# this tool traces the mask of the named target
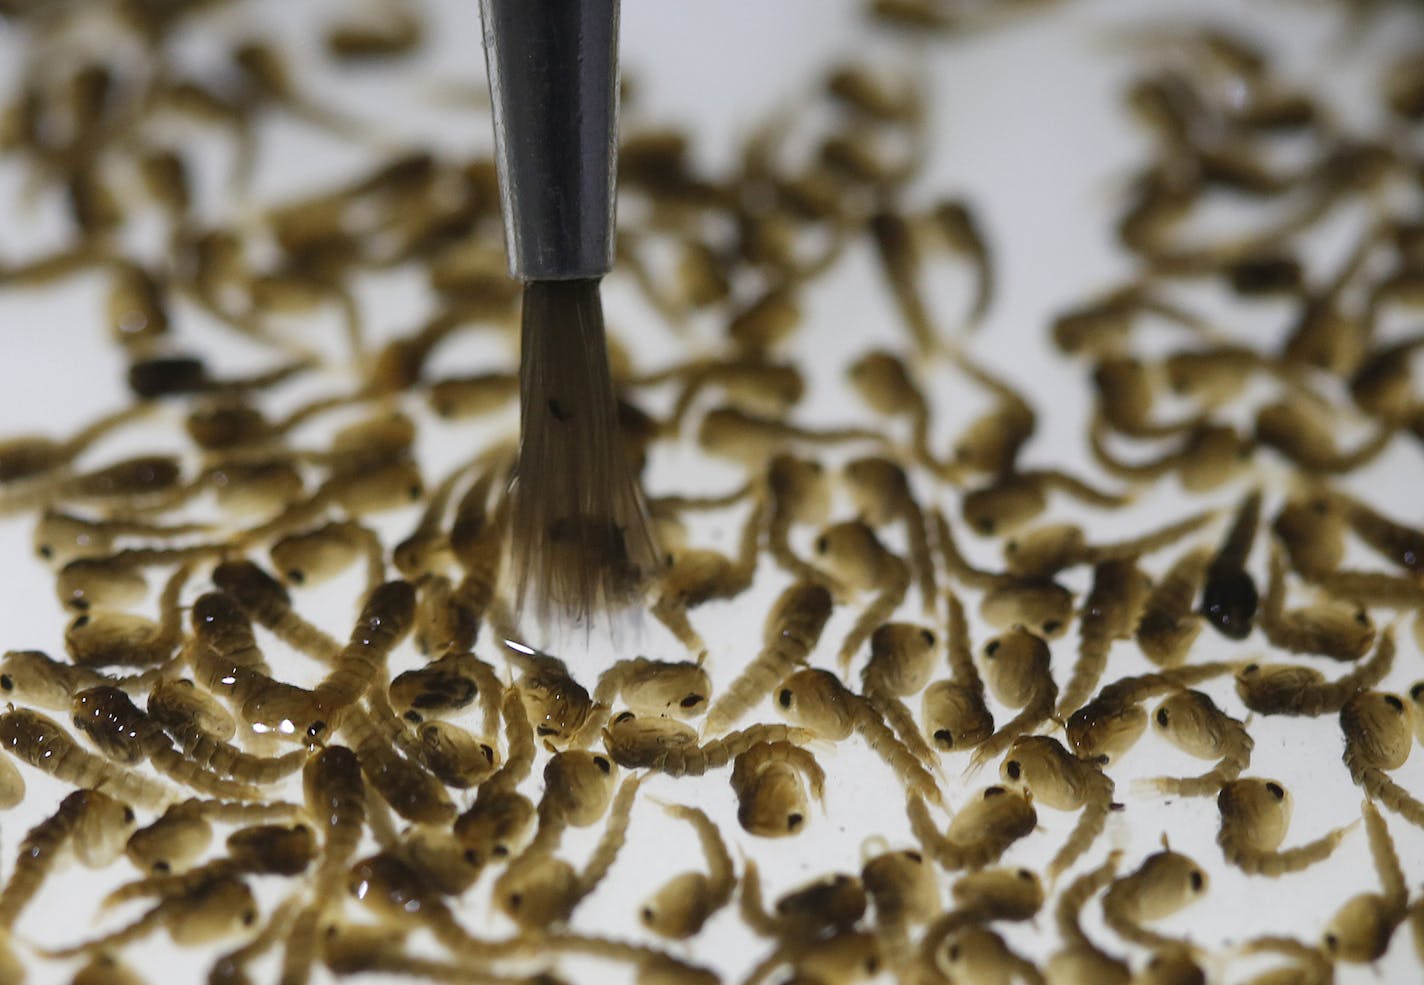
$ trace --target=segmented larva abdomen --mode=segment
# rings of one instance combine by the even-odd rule
[[[198,764],[185,758],[172,748],[156,749],[149,759],[154,768],[171,779],[199,793],[226,800],[258,800],[264,796],[263,792],[251,785],[222,777],[206,771]]]
[[[855,719],[858,730],[872,751],[891,767],[900,779],[931,802],[942,803],[942,795],[933,777],[922,764],[871,709],[866,701],[855,701]]]
[[[52,867],[56,855],[69,839],[83,809],[83,792],[75,792],[67,796],[61,803],[56,813],[43,820],[29,831],[22,840],[15,867],[8,882],[0,893],[0,927],[8,931],[37,892]]]
[[[1234,837],[1219,838],[1226,860],[1248,874],[1256,874],[1272,877],[1298,872],[1329,857],[1347,832],[1349,828],[1339,828],[1307,844],[1285,850],[1261,850],[1242,844]]]
[[[804,741],[809,734],[806,730],[778,723],[762,723],[729,733],[701,746],[668,750],[653,767],[674,776],[682,775],[699,776],[709,771],[726,765],[733,758],[760,742],[791,741]]]
[[[889,584],[866,607],[851,628],[841,646],[838,657],[842,666],[848,666],[856,653],[875,629],[890,618],[902,602],[909,587],[909,570],[898,557],[888,556],[885,562],[893,569]]]
[[[1105,619],[1086,613],[1081,618],[1080,642],[1077,659],[1069,680],[1063,690],[1057,706],[1057,713],[1060,718],[1065,719],[1080,708],[1089,698],[1105,670],[1112,639]]]
[[[1074,862],[1088,850],[1104,830],[1110,810],[1110,804],[1105,800],[1099,802],[1090,802],[1081,809],[1078,821],[1065,842],[1049,863],[1047,871],[1050,880],[1056,879],[1058,875],[1070,868]]]
[[[783,635],[765,648],[738,676],[709,710],[704,723],[704,733],[716,735],[732,725],[748,711],[752,705],[806,660],[807,652],[797,641]]]
[[[906,811],[912,832],[921,844],[927,854],[946,870],[954,870],[972,867],[965,852],[957,845],[951,842],[941,833],[931,817],[922,798],[917,795],[912,795],[907,803]]]
[[[866,696],[874,709],[887,723],[910,753],[928,769],[937,763],[938,757],[923,737],[912,714],[902,701],[894,696],[875,689],[868,689]]]
[[[209,735],[191,723],[172,723],[164,726],[173,738],[182,754],[200,767],[237,778],[239,772],[243,772],[246,780],[257,783],[270,783],[288,774],[256,776],[256,770],[246,771],[247,766],[246,759],[259,759]],[[293,769],[300,766],[305,754],[300,750],[295,750],[300,758],[296,759]]]

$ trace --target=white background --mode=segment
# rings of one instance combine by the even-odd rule
[[[1000,296],[970,350],[1020,384],[1040,412],[1040,430],[1026,456],[1029,464],[1086,467],[1082,434],[1088,369],[1049,352],[1045,326],[1053,313],[1125,278],[1131,266],[1113,247],[1109,222],[1126,173],[1148,150],[1128,124],[1120,92],[1134,65],[1128,45],[1111,43],[1112,27],[1144,15],[1174,23],[1211,14],[1266,39],[1286,78],[1328,90],[1344,118],[1363,127],[1383,57],[1419,34],[1406,16],[1387,16],[1352,36],[1337,11],[1313,4],[1107,0],[1069,4],[972,39],[916,39],[871,31],[855,4],[838,0],[625,0],[624,64],[640,93],[626,125],[671,124],[693,130],[697,158],[711,169],[729,165],[754,122],[812,95],[827,65],[848,57],[886,58],[926,74],[934,90],[932,161],[910,201],[960,194],[971,200],[993,243]],[[735,852],[757,858],[770,897],[825,871],[857,871],[867,836],[909,845],[901,795],[890,774],[855,741],[817,750],[830,775],[825,806],[797,839],[760,843],[737,828],[725,773],[696,780],[646,782],[626,850],[606,882],[576,915],[576,929],[631,934],[637,903],[668,875],[701,863],[689,829],[665,821],[652,798],[701,804],[718,819]],[[1115,774],[1128,805],[1083,865],[1093,865],[1110,846],[1123,847],[1130,867],[1165,835],[1213,873],[1209,897],[1160,927],[1212,949],[1267,932],[1314,938],[1339,901],[1376,886],[1361,832],[1354,832],[1331,860],[1298,877],[1249,879],[1221,865],[1212,799],[1167,803],[1130,794],[1132,777],[1198,772],[1205,767],[1148,736]],[[85,276],[56,291],[0,291],[0,430],[64,434],[124,400],[121,357],[104,338],[99,280]],[[479,109],[428,111],[433,90],[452,81],[477,90],[484,74],[473,1],[427,4],[441,24],[423,67],[320,77],[317,50],[297,60],[319,94],[399,133],[461,151],[488,145],[488,121]],[[839,383],[844,366],[866,347],[904,344],[866,250],[856,248],[809,295],[798,349],[814,380],[798,419],[820,425],[870,419]],[[1360,797],[1339,761],[1339,732],[1329,716],[1315,721],[1255,721],[1252,774],[1280,778],[1298,804],[1286,845],[1301,843],[1357,816]],[[0,520],[0,646],[61,651],[64,620],[49,575],[29,553],[30,519]],[[277,120],[262,131],[258,198],[291,194],[352,172],[362,158],[350,148]],[[89,932],[89,915],[102,892],[129,874],[124,862],[101,874],[71,868],[38,899],[17,930],[20,938],[59,944]],[[783,582],[767,569],[751,594],[733,603],[707,605],[694,620],[709,642],[715,680],[724,684],[755,647],[767,601]],[[51,194],[22,205],[20,173],[0,165],[0,256],[13,260],[57,243],[57,200]],[[690,343],[660,328],[617,274],[605,288],[610,325],[646,369],[674,360]],[[1353,485],[1399,516],[1418,522],[1419,455],[1401,441]],[[414,277],[388,274],[360,286],[373,337],[417,325],[424,302]],[[729,909],[682,952],[737,978],[765,952]],[[649,480],[652,491],[729,488],[739,477],[733,469],[675,450],[658,455]],[[0,818],[0,867],[8,875],[21,834],[57,802],[60,787],[26,768],[31,793],[24,806]],[[135,965],[152,981],[201,980],[207,957],[174,950],[160,934],[131,949]],[[1148,528],[1188,511],[1169,489],[1150,496],[1129,515],[1090,518],[1103,537]],[[1233,308],[1212,297],[1225,331],[1274,340],[1287,324],[1284,306]],[[981,395],[935,377],[939,445],[983,407]],[[1341,968],[1344,982],[1418,981],[1419,965],[1405,930],[1378,968]],[[458,372],[509,364],[508,345],[483,337],[442,350],[440,371]],[[224,370],[263,365],[266,358],[192,321],[180,328]],[[256,25],[292,37],[338,5],[260,3]],[[457,428],[424,432],[420,452],[430,478],[469,453],[474,438]],[[1044,807],[1041,831],[1013,848],[1006,862],[1041,866],[1073,819]],[[301,599],[305,611],[339,636],[351,619],[348,582]],[[1424,838],[1398,818],[1389,818],[1412,888],[1424,878]],[[1041,958],[1053,947],[1050,916],[1001,930],[1015,947]],[[1400,691],[1424,674],[1412,634],[1400,625],[1400,659],[1386,686]],[[958,805],[994,776],[958,777],[967,756],[946,759],[951,804]],[[622,649],[674,658],[678,649],[658,627],[648,626]],[[1207,631],[1193,659],[1261,652],[1260,637],[1230,650]],[[1349,234],[1335,229],[1313,246],[1312,260],[1334,262]],[[466,895],[469,926],[484,927],[487,879]],[[947,312],[963,297],[964,281],[948,273],[934,300]],[[1143,665],[1126,644],[1115,649],[1109,674],[1132,673]],[[1424,793],[1423,754],[1396,775],[1407,786]],[[842,610],[827,631],[822,661],[854,616]],[[579,860],[597,833],[579,831],[566,841],[569,857]],[[1074,650],[1072,634],[1053,648],[1061,682]],[[213,181],[207,189],[208,208],[240,210]],[[564,653],[590,680],[601,654]],[[1237,982],[1249,965],[1217,962],[1216,980]],[[310,330],[338,352],[335,321],[319,321]],[[1085,919],[1104,947],[1122,953],[1091,911]],[[18,67],[19,39],[6,37],[0,65]],[[699,533],[731,548],[726,521]],[[993,544],[972,542],[966,547],[978,561],[993,560]],[[1205,688],[1239,715],[1227,684]],[[392,516],[381,528],[397,537],[413,520]],[[61,981],[67,972],[49,964],[31,980]],[[225,155],[220,142],[201,149],[217,170]],[[716,337],[710,323],[693,327],[702,345]],[[224,27],[241,23],[237,11],[215,18]],[[276,884],[258,886],[264,900],[276,899]],[[622,974],[599,965],[597,981]],[[340,384],[335,372],[312,386]],[[1239,487],[1215,498],[1230,505]]]

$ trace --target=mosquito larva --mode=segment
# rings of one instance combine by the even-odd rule
[[[987,985],[1016,979],[1036,985],[1043,985],[1043,978],[1036,965],[1010,948],[1000,935],[984,926],[970,925],[959,930],[939,943],[935,950],[925,955],[925,963],[937,974],[952,976],[950,980],[968,985]]]
[[[1175,561],[1148,594],[1136,631],[1136,639],[1144,655],[1159,667],[1176,667],[1183,663],[1201,628],[1201,617],[1192,611],[1195,598],[1207,574],[1211,559],[1210,551],[1193,548]]]
[[[1057,470],[1025,470],[994,477],[983,485],[967,490],[962,498],[961,509],[965,521],[979,534],[985,536],[1009,535],[1037,517],[1047,508],[1049,493],[1059,492],[1085,504],[1099,508],[1116,508],[1129,504],[1133,494],[1111,492],[1095,488],[1082,480]]]
[[[111,557],[82,557],[69,561],[60,569],[55,582],[56,595],[65,607],[81,612],[90,609],[125,609],[141,601],[148,594],[148,583],[141,568],[120,558]]]
[[[1151,588],[1150,579],[1138,567],[1133,559],[1101,562],[1095,565],[1092,587],[1084,602],[1081,614],[1078,659],[1068,682],[1060,694],[1055,714],[1065,719],[1082,706],[1096,687],[1106,666],[1109,651],[1113,641],[1130,637],[1138,624]]]
[[[838,660],[841,668],[846,668],[874,629],[890,617],[903,600],[910,584],[910,571],[905,562],[882,545],[869,525],[858,520],[834,524],[824,529],[815,542],[816,554],[838,584],[849,587],[853,591],[875,591],[875,597],[861,612],[838,651]]]
[[[987,685],[997,699],[1010,707],[1021,710],[976,747],[971,762],[971,769],[977,768],[1006,749],[1016,737],[1032,730],[1052,714],[1058,691],[1051,672],[1049,647],[1042,638],[1019,626],[987,642],[982,651]]]
[[[273,543],[269,550],[274,567],[291,584],[305,586],[317,585],[334,577],[359,560],[366,560],[369,589],[379,585],[384,578],[383,549],[374,532],[354,520],[329,522],[317,528],[284,536]]]
[[[1329,857],[1352,826],[1337,828],[1315,840],[1291,849],[1280,850],[1292,816],[1293,799],[1284,786],[1275,780],[1250,777],[1227,781],[1216,797],[1221,820],[1217,840],[1227,861],[1247,873],[1277,877],[1283,874],[1297,872]]]
[[[711,600],[737,597],[749,588],[755,575],[760,537],[766,510],[765,502],[757,500],[743,525],[736,557],[729,557],[717,551],[694,548],[677,549],[670,552],[671,562],[662,575],[658,600],[652,605],[652,612],[692,653],[704,653],[705,645],[688,618],[688,610]]]
[[[670,804],[665,809],[670,816],[684,820],[694,827],[707,865],[707,872],[690,871],[673,877],[652,894],[641,906],[639,916],[643,925],[661,936],[682,940],[696,935],[711,916],[731,901],[735,885],[735,877],[732,860],[714,823],[700,809]]]
[[[873,902],[877,924],[890,929],[892,940],[903,941],[902,932],[906,927],[927,923],[941,911],[942,898],[937,875],[919,851],[894,850],[884,852],[866,861],[861,869],[861,879],[865,890]]]
[[[1371,801],[1365,800],[1361,808],[1372,860],[1382,891],[1359,893],[1343,903],[1328,922],[1321,939],[1325,953],[1337,962],[1372,963],[1385,955],[1394,932],[1407,916],[1408,890],[1397,853],[1385,821]]]
[[[830,617],[833,603],[830,594],[824,586],[800,581],[787,588],[774,603],[764,625],[762,649],[756,658],[745,666],[724,692],[710,707],[703,726],[704,734],[716,735],[725,731],[746,713],[764,695],[770,693],[778,681],[807,661]]]
[[[1377,685],[1392,669],[1395,655],[1394,629],[1389,626],[1379,634],[1373,655],[1357,663],[1350,672],[1332,681],[1313,668],[1291,664],[1272,664],[1248,663],[1237,671],[1235,681],[1237,694],[1249,710],[1265,715],[1316,716],[1339,711],[1348,699],[1357,692]]]
[[[174,749],[158,723],[138,709],[125,692],[109,685],[79,691],[73,697],[72,708],[74,725],[90,739],[106,756],[122,765],[134,765],[147,761],[159,772],[171,779],[204,794],[230,800],[259,800],[260,793],[249,784],[226,779],[205,771],[202,765],[187,759]]]
[[[1173,392],[1206,408],[1220,407],[1229,403],[1241,393],[1256,374],[1270,372],[1272,364],[1253,348],[1230,345],[1217,345],[1209,348],[1177,350],[1165,358],[1163,367],[1168,385]]]
[[[513,688],[521,699],[529,720],[533,723],[536,736],[559,745],[579,746],[586,743],[591,723],[597,721],[592,696],[571,674],[563,661],[551,655],[513,646],[506,640],[505,655],[520,671]]]
[[[91,519],[53,509],[46,509],[41,515],[34,529],[32,541],[36,554],[50,564],[62,566],[82,557],[101,558],[114,553],[116,540],[126,537],[142,538],[147,541],[169,539],[208,532],[209,525],[198,523],[158,524],[135,519]]]
[[[206,852],[213,835],[212,826],[201,810],[191,802],[181,802],[171,806],[152,823],[135,831],[128,839],[124,849],[131,862],[143,872],[153,874],[162,874],[186,868]]]
[[[1180,943],[1142,926],[1143,922],[1154,922],[1167,917],[1190,905],[1207,892],[1209,879],[1203,869],[1187,856],[1166,848],[1148,856],[1137,870],[1114,880],[1102,897],[1103,913],[1109,927],[1125,940],[1153,949],[1168,948]]]
[[[1344,761],[1352,779],[1370,796],[1411,822],[1424,827],[1424,804],[1389,776],[1388,772],[1400,768],[1409,757],[1413,744],[1411,709],[1399,695],[1375,691],[1362,691],[1350,697],[1340,709],[1339,723],[1345,739]]]
[[[1257,412],[1255,422],[1255,437],[1260,444],[1275,449],[1303,471],[1314,474],[1343,474],[1365,466],[1381,454],[1393,438],[1393,428],[1382,425],[1353,449],[1342,451],[1337,448],[1331,428],[1334,422],[1318,408],[1299,397],[1291,397],[1261,407]]]
[[[729,406],[721,406],[708,411],[699,424],[697,435],[698,444],[711,455],[735,459],[751,469],[758,469],[788,444],[820,446],[861,443],[878,443],[882,437],[871,429],[852,427],[836,427],[816,428],[788,423],[782,420],[760,416]]]
[[[1220,710],[1209,696],[1200,691],[1184,689],[1174,692],[1161,702],[1150,717],[1156,731],[1178,748],[1198,758],[1219,760],[1216,767],[1204,774],[1189,778],[1159,777],[1147,780],[1146,784],[1159,793],[1181,796],[1204,796],[1216,794],[1224,783],[1235,779],[1248,766],[1255,743],[1243,723]]]
[[[480,703],[482,720],[488,728],[497,724],[503,687],[491,666],[470,652],[449,652],[421,667],[396,675],[389,684],[389,699],[395,711],[407,722],[418,724],[428,718],[440,717],[462,710],[476,701]]]
[[[32,766],[74,786],[97,789],[101,787],[140,807],[158,810],[179,799],[170,787],[143,774],[115,766],[79,747],[57,722],[29,709],[13,709],[0,715],[0,747]]]
[[[1082,564],[1097,564],[1135,559],[1168,546],[1184,536],[1197,530],[1215,514],[1208,510],[1129,540],[1103,544],[1088,544],[1079,525],[1066,523],[1046,524],[1024,532],[1005,542],[1003,549],[1006,565],[1010,574],[1022,577],[1050,577],[1067,568]]]
[[[738,801],[737,819],[745,831],[763,837],[778,837],[796,834],[803,829],[809,808],[806,796],[806,785],[810,786],[811,794],[818,802],[823,794],[825,774],[810,751],[785,741],[755,743],[735,758],[731,784]]]
[[[150,668],[168,663],[181,642],[182,636],[179,599],[190,573],[189,566],[183,565],[174,570],[166,582],[158,600],[160,619],[156,622],[141,616],[103,610],[83,611],[71,621],[65,632],[66,648],[76,664],[87,666],[117,665]]]
[[[1102,832],[1113,805],[1114,783],[1095,762],[1075,756],[1052,737],[1038,735],[1021,735],[1013,742],[999,770],[1004,782],[1021,784],[1032,796],[1034,801],[1056,809],[1079,812],[1078,821],[1065,842],[1048,864],[1046,874],[1051,882],[1067,870],[1093,843]]]
[[[1272,523],[1272,531],[1284,546],[1292,568],[1308,579],[1338,569],[1344,557],[1347,525],[1338,498],[1324,495],[1315,495],[1307,498],[1291,498],[1284,504]]]
[[[1027,626],[1046,638],[1057,638],[1065,633],[1072,617],[1073,597],[1069,591],[1050,578],[1024,577],[981,570],[969,565],[960,552],[948,523],[937,509],[934,514],[938,542],[950,573],[966,584],[986,590],[980,606],[981,613],[992,626],[1003,628],[1018,625]]]
[[[391,581],[377,586],[367,598],[348,642],[331,660],[332,670],[312,690],[314,700],[321,713],[329,720],[360,699],[377,674],[384,669],[388,655],[411,630],[415,613],[415,590],[408,581]]]
[[[1253,440],[1229,426],[1204,422],[1195,426],[1183,436],[1181,443],[1155,459],[1130,462],[1115,457],[1106,444],[1102,421],[1095,420],[1089,431],[1090,447],[1095,461],[1115,477],[1131,481],[1151,480],[1174,471],[1183,490],[1192,493],[1205,493],[1220,487],[1242,475],[1250,466],[1255,446]]]
[[[435,657],[466,651],[473,646],[479,630],[479,621],[475,614],[459,597],[455,583],[444,574],[424,574],[415,581],[417,597],[412,635],[419,653]]]
[[[1153,411],[1161,381],[1150,366],[1135,358],[1123,356],[1108,356],[1099,360],[1092,376],[1097,398],[1097,413],[1114,430],[1124,435],[1137,438],[1167,437],[1187,431],[1198,422],[1193,418],[1163,424],[1153,421]]]
[[[930,419],[929,406],[909,367],[898,357],[884,350],[873,350],[860,357],[847,368],[846,378],[859,397],[875,412],[889,416],[908,417],[912,433],[911,444],[916,458],[925,466],[936,472],[943,472],[943,466],[936,461],[929,447]]]
[[[879,456],[867,456],[852,460],[843,467],[842,475],[861,517],[876,528],[898,519],[904,525],[913,575],[920,592],[923,610],[928,614],[933,611],[938,590],[925,516],[911,489],[908,476],[902,466],[888,458]]]
[[[906,807],[912,830],[927,854],[946,870],[976,869],[991,865],[1016,841],[1030,834],[1037,825],[1037,816],[1031,802],[1025,795],[1001,786],[991,786],[984,789],[957,812],[944,832],[939,830],[920,797],[912,794]]]
[[[818,525],[825,522],[830,508],[830,484],[825,468],[818,462],[785,454],[778,454],[771,458],[767,466],[765,484],[768,505],[766,509],[768,550],[775,561],[792,576],[811,583],[820,584],[839,593],[842,588],[831,574],[805,562],[794,551],[790,543],[790,532],[796,524]]]
[[[1365,608],[1328,597],[1302,608],[1285,610],[1285,563],[1280,550],[1273,547],[1270,561],[1269,578],[1260,616],[1260,625],[1271,645],[1293,652],[1324,656],[1341,661],[1356,661],[1367,653],[1375,641],[1375,627]]]
[[[1114,880],[1121,855],[1121,851],[1112,851],[1103,863],[1077,877],[1059,894],[1055,909],[1055,923],[1064,946],[1048,958],[1044,969],[1047,979],[1055,985],[1127,985],[1132,973],[1126,962],[1102,950],[1085,932],[1081,923],[1082,913],[1089,900]]]
[[[457,486],[471,466],[460,466],[444,477],[429,493],[416,529],[392,549],[392,559],[402,576],[414,581],[425,575],[439,572],[445,569],[453,559],[444,525],[444,517]],[[496,449],[501,455],[504,449]],[[379,541],[375,542],[379,553]]]
[[[712,687],[709,675],[700,662],[668,662],[641,657],[616,661],[600,675],[594,694],[594,703],[609,706],[618,698],[637,715],[669,715],[682,718],[692,718],[706,710]]]
[[[973,748],[994,732],[993,718],[985,703],[984,686],[974,662],[965,613],[958,597],[952,590],[945,590],[947,617],[946,627],[948,658],[953,679],[933,682],[925,690],[922,697],[921,716],[925,732],[938,748],[944,751]]]
[[[1034,920],[1045,902],[1045,889],[1038,875],[1025,868],[989,868],[960,874],[951,885],[951,894],[955,905],[928,926],[921,948],[925,954],[932,954],[952,934],[967,926],[995,921],[1009,921],[1020,922]]]
[[[56,857],[72,836],[79,820],[94,792],[86,790],[76,790],[67,795],[54,813],[29,830],[21,841],[19,857],[9,879],[0,891],[0,926],[9,931],[14,925],[21,913],[38,892],[55,864]]]
[[[294,826],[267,824],[243,828],[230,835],[226,842],[228,854],[182,872],[153,874],[121,885],[104,897],[101,906],[106,907],[141,898],[180,899],[201,891],[202,887],[215,881],[248,875],[296,876],[306,870],[315,854],[315,840],[310,828],[303,822]]]
[[[582,870],[576,873],[566,862],[553,856],[541,857],[528,867],[509,867],[494,888],[496,902],[505,913],[526,930],[544,929],[567,920],[577,906],[597,887],[623,847],[631,810],[640,782],[639,778],[629,777],[622,782],[611,806],[603,833]]]
[[[1205,569],[1201,612],[1207,621],[1223,635],[1235,640],[1243,639],[1250,633],[1256,613],[1258,594],[1253,580],[1244,566],[1255,539],[1261,508],[1261,491],[1255,488],[1242,502],[1222,544]]]
[[[998,476],[1013,472],[1021,448],[1032,436],[1037,427],[1037,416],[1031,405],[1004,380],[978,366],[962,353],[952,350],[950,356],[955,366],[972,380],[994,394],[996,402],[994,408],[974,420],[955,438],[950,468],[955,473],[969,472]]]

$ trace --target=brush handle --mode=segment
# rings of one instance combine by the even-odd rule
[[[525,281],[600,277],[611,269],[613,260],[617,140],[619,0],[481,0],[485,51],[492,98],[497,163],[510,272]]]

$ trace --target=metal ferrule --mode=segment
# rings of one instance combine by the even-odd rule
[[[492,98],[498,173],[510,272],[520,280],[590,278],[608,273],[613,263],[617,140],[619,0],[481,0],[485,50]]]

